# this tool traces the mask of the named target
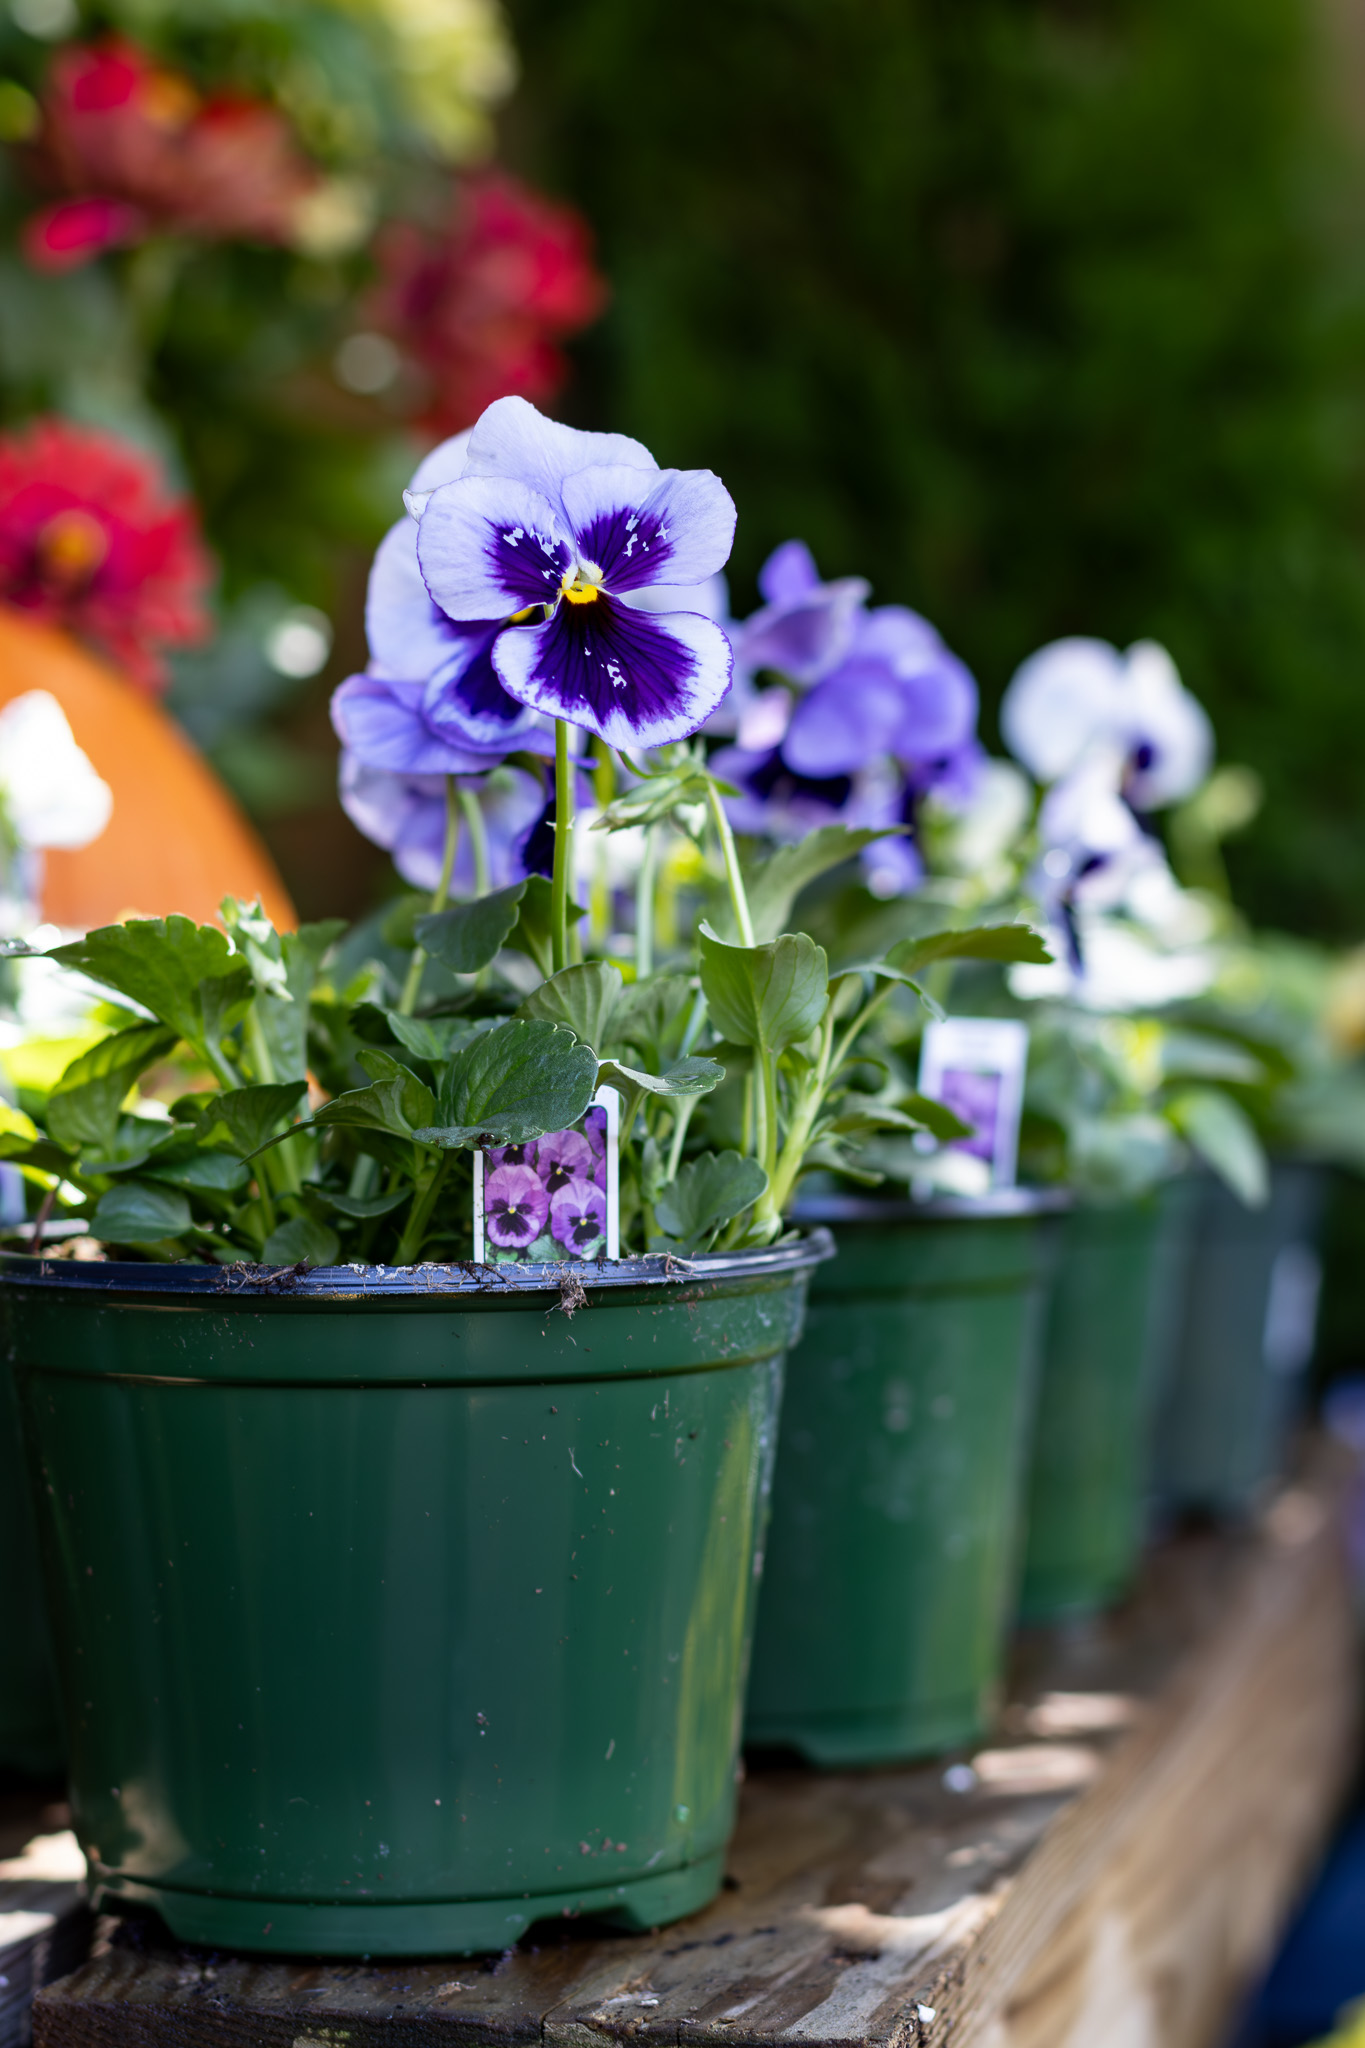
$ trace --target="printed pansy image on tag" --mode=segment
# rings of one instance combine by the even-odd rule
[[[520,1143],[486,1147],[474,1153],[474,1257],[477,1262],[541,1263],[619,1257],[619,1097],[614,1089],[603,1087],[577,1126]]]

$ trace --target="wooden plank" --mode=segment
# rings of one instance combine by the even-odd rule
[[[1351,1591],[1325,1478],[1283,1492],[1259,1530],[1238,1537],[1186,1536],[1155,1554],[1138,1597],[1113,1620],[1021,1643],[1016,1683],[998,1740],[964,1763],[848,1775],[761,1769],[748,1778],[724,1893],[706,1912],[649,1936],[601,1936],[585,1925],[556,1923],[498,1958],[370,1965],[232,1957],[148,1945],[145,1931],[125,1925],[84,1968],[40,1994],[34,2010],[37,2048],[184,2048],[201,2041],[229,2048],[499,2048],[540,2041],[548,2048],[776,2048],[1180,2048],[1207,2048],[1244,1979],[1260,1960],[1330,1822],[1352,1761],[1357,1705],[1356,1638]]]
[[[69,1828],[70,1812],[63,1806],[45,1805],[29,1795],[17,1791],[0,1802],[0,2048],[26,2048],[31,2036],[31,2005],[39,1987],[79,1966],[89,1950],[93,1925],[83,1894],[83,1861]]]

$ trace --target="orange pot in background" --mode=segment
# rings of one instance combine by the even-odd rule
[[[45,919],[61,927],[86,929],[130,916],[164,916],[177,911],[204,923],[214,920],[224,895],[260,900],[278,929],[294,929],[298,916],[267,850],[219,779],[167,713],[67,636],[0,604],[0,705],[33,688],[47,690],[60,703],[78,743],[114,794],[113,817],[103,833],[85,849],[45,853],[41,908]]]

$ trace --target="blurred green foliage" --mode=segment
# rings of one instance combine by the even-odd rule
[[[741,611],[763,555],[793,532],[809,539],[826,573],[867,572],[879,597],[924,610],[974,667],[989,705],[1034,646],[1066,632],[1163,639],[1215,719],[1223,757],[1253,764],[1268,792],[1263,818],[1229,852],[1238,897],[1256,920],[1331,935],[1357,935],[1365,902],[1365,557],[1362,553],[1362,388],[1365,300],[1353,247],[1358,179],[1346,145],[1329,139],[1309,0],[717,0],[696,0],[683,12],[626,0],[513,0],[510,12],[526,75],[510,126],[522,168],[585,207],[615,292],[609,317],[580,350],[579,417],[639,434],[665,461],[715,467],[741,507],[733,580]]]

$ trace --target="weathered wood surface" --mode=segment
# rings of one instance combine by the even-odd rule
[[[370,1965],[251,1959],[144,1946],[126,1929],[79,1971],[41,1994],[34,2009],[37,2048],[185,2048],[196,2042],[231,2048],[483,2048],[540,2041],[550,2048],[876,2044],[885,2048],[1209,2048],[1240,1986],[1265,1954],[1329,1824],[1355,1755],[1358,1650],[1351,1592],[1325,1482],[1283,1492],[1255,1535],[1183,1537],[1155,1553],[1139,1596],[1114,1620],[1025,1644],[999,1738],[963,1765],[824,1776],[793,1770],[751,1772],[723,1895],[706,1912],[647,1937],[611,1937],[557,1925],[498,1958]]]
[[[82,1892],[83,1859],[69,1830],[70,1815],[65,1806],[45,1805],[19,1791],[0,1798],[0,2048],[25,2048],[30,2038],[30,2008],[38,1987],[78,1966],[89,1950],[92,1926]]]

